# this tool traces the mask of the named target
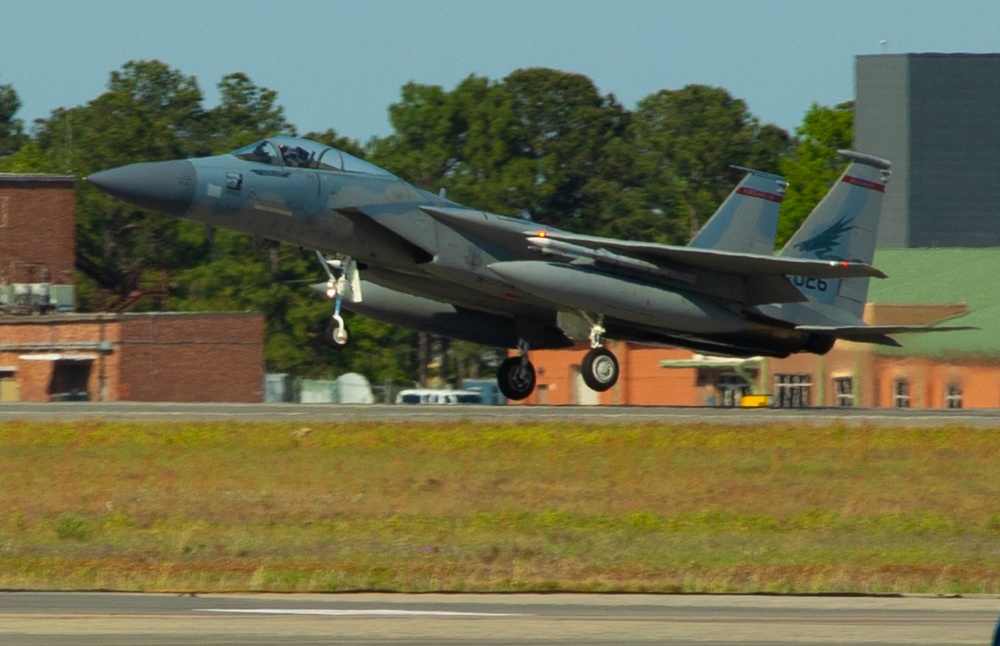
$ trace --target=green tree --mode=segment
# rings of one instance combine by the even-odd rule
[[[592,230],[598,222],[601,198],[610,186],[622,188],[623,179],[614,175],[622,166],[605,159],[625,131],[628,113],[610,96],[602,97],[586,76],[538,68],[516,71],[500,82],[470,75],[452,91],[411,83],[404,87],[401,101],[390,107],[390,118],[396,132],[372,145],[372,160],[428,190],[447,189],[449,198],[494,212],[521,215],[537,221],[582,231]]]
[[[500,84],[482,77],[468,76],[450,93],[439,87],[409,83],[403,88],[401,101],[390,106],[390,118],[394,128],[393,134],[371,144],[371,160],[430,192],[445,187],[451,199],[493,212],[513,214],[518,211],[505,201],[513,189],[505,177],[516,156],[514,131],[515,121],[509,96]]]
[[[853,138],[853,102],[844,102],[832,108],[814,104],[806,114],[802,124],[796,131],[798,143],[791,155],[781,160],[780,171],[790,184],[782,205],[778,234],[779,246],[783,245],[799,227],[811,211],[826,194],[846,165],[837,154],[837,150],[851,148]]]
[[[225,76],[217,86],[221,96],[219,105],[207,113],[206,120],[208,147],[209,154],[222,154],[271,136],[295,134],[295,128],[284,118],[284,108],[277,103],[278,97],[277,92],[254,84],[245,73],[233,73]]]
[[[710,216],[734,186],[730,165],[750,166],[762,171],[776,171],[779,157],[788,146],[788,135],[774,126],[761,126],[742,100],[734,98],[725,89],[698,85],[690,85],[678,90],[662,90],[641,100],[633,117],[631,135],[636,157],[636,168],[652,209],[665,215],[661,240],[679,244],[687,241]]]
[[[158,61],[132,61],[110,75],[107,91],[82,107],[54,110],[49,118],[39,123],[32,141],[9,159],[11,165],[19,169],[40,172],[70,173],[83,177],[95,171],[142,160],[172,159],[189,156],[198,147],[197,138],[204,116],[200,106],[201,94],[193,77],[186,76]],[[123,306],[165,270],[177,265],[190,251],[178,242],[179,222],[148,213],[102,195],[90,187],[80,183],[77,204],[77,236],[78,300],[83,310],[107,303],[109,307]]]
[[[449,171],[449,164],[457,155],[454,128],[454,108],[450,95],[438,86],[429,86],[410,82],[403,87],[401,101],[389,107],[390,121],[396,131],[392,135],[375,143],[373,149],[373,159],[418,186],[429,188],[442,181]]]
[[[329,128],[322,132],[310,132],[305,134],[304,138],[312,140],[348,153],[357,157],[362,158],[366,156],[365,150],[357,140],[339,135],[333,128]]]
[[[26,138],[23,132],[23,125],[20,119],[14,118],[21,106],[20,99],[11,85],[5,84],[0,84],[0,157],[4,157],[17,151],[25,143]]]
[[[626,112],[611,95],[602,97],[586,76],[540,68],[517,70],[503,80],[503,89],[509,96],[515,120],[514,147],[517,157],[504,175],[510,189],[505,200],[510,208],[529,215],[533,221],[587,232],[597,224],[593,208],[595,201],[590,193],[594,179],[613,181],[618,178],[609,177],[605,159],[608,146],[625,132],[627,121]]]

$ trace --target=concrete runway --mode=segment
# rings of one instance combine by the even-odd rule
[[[0,595],[0,644],[48,645],[53,644],[116,646],[188,643],[207,645],[236,644],[329,644],[423,646],[447,644],[522,645],[728,644],[923,645],[989,644],[1000,609],[998,598],[873,597],[816,597],[527,594],[523,595],[361,594],[313,595],[180,595],[101,593],[4,593]]]
[[[838,422],[851,426],[870,425],[923,427],[956,424],[987,428],[1000,427],[1000,409],[864,409],[860,408],[740,409],[703,407],[565,406],[387,405],[263,404],[88,402],[65,402],[61,403],[0,403],[0,420],[77,420],[81,419],[142,420],[282,421],[293,422],[352,421],[424,421],[463,420],[496,422],[513,421],[574,421],[591,423],[670,422],[744,425],[768,423],[817,425]]]

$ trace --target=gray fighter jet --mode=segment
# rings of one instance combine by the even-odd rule
[[[566,348],[579,338],[592,345],[581,367],[586,384],[599,392],[613,387],[620,373],[616,357],[602,344],[605,338],[690,348],[696,351],[735,356],[784,356],[798,352],[826,353],[837,339],[898,345],[888,334],[947,329],[910,326],[867,326],[861,319],[869,277],[886,277],[870,266],[889,163],[860,153],[842,152],[853,163],[788,244],[776,257],[772,252],[784,181],[772,175],[750,171],[688,247],[580,235],[470,208],[413,186],[381,168],[336,149],[298,138],[275,137],[217,157],[135,164],[96,173],[86,179],[105,192],[136,205],[177,217],[314,248],[330,279],[321,287],[335,304],[326,339],[335,348],[349,343],[349,332],[341,316],[341,307],[387,322],[479,343],[519,350],[499,366],[498,383],[507,398],[525,399],[535,389],[535,371],[528,358],[529,348]]]

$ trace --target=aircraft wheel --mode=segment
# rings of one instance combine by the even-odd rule
[[[534,367],[530,361],[525,361],[520,357],[510,357],[503,361],[499,367],[497,380],[499,389],[508,399],[517,401],[525,399],[533,392],[536,382],[536,375]]]
[[[335,321],[331,320],[327,325],[324,336],[324,340],[329,347],[339,350],[345,348],[349,341],[350,335],[346,326],[338,326]]]
[[[619,376],[619,364],[614,354],[609,350],[603,347],[593,349],[587,353],[581,367],[582,376],[586,385],[594,391],[603,392],[614,386]]]

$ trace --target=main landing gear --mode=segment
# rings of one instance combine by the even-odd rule
[[[618,360],[612,352],[602,346],[602,338],[605,332],[603,325],[603,316],[598,316],[596,320],[585,317],[591,327],[589,337],[591,349],[585,356],[581,366],[581,375],[586,385],[594,391],[605,392],[616,384],[620,373]]]
[[[360,279],[356,262],[353,258],[333,259],[325,258],[317,249],[316,253],[328,276],[328,280],[325,287],[325,293],[327,297],[334,301],[334,309],[332,317],[326,327],[323,339],[331,347],[339,350],[347,346],[350,336],[348,329],[341,315],[341,306],[345,296],[351,302],[361,302]]]
[[[591,389],[598,392],[607,391],[617,383],[620,373],[619,363],[613,352],[602,346],[602,338],[605,332],[603,325],[603,317],[592,318],[584,314],[580,314],[578,320],[586,323],[586,327],[579,328],[579,336],[588,335],[591,349],[585,356],[581,366],[581,375],[586,385]],[[533,391],[536,384],[536,374],[534,366],[528,359],[528,345],[523,339],[518,342],[519,354],[502,361],[498,371],[498,385],[501,391],[508,399],[516,401],[526,399]]]
[[[518,401],[527,398],[534,390],[536,383],[536,373],[534,367],[528,358],[528,343],[519,339],[518,347],[519,355],[505,359],[501,364],[498,370],[498,386],[504,396],[511,400]]]
[[[603,347],[597,347],[591,349],[585,356],[581,366],[581,375],[586,385],[593,390],[603,392],[609,389],[615,385],[619,376],[619,364],[614,354],[609,350]]]

